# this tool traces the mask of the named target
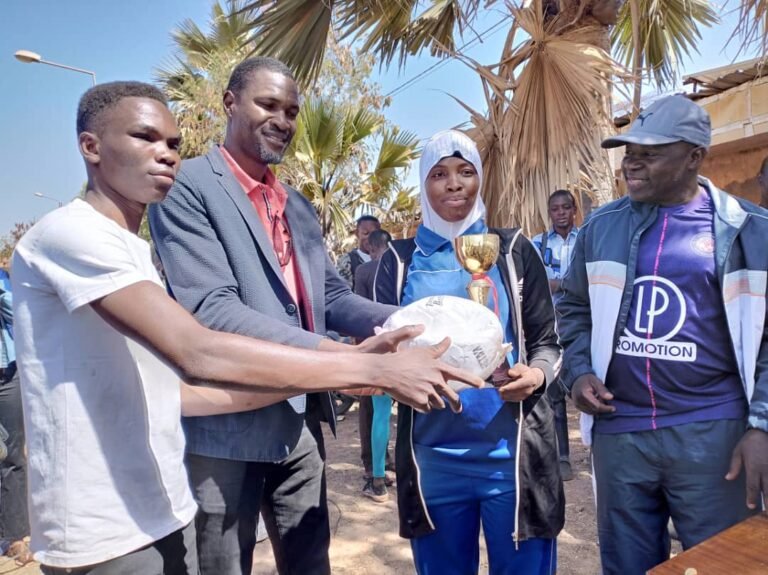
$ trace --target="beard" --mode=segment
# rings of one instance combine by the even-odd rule
[[[282,162],[285,152],[290,142],[287,143],[282,150],[278,152],[271,148],[265,143],[261,141],[256,141],[254,144],[254,150],[258,158],[265,164],[276,165]]]

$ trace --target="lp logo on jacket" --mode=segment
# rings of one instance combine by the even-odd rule
[[[673,361],[692,362],[696,360],[697,348],[696,343],[672,341],[685,324],[687,309],[685,298],[679,288],[666,278],[655,276],[641,276],[634,281],[635,296],[633,300],[634,310],[634,317],[624,330],[625,335],[619,338],[616,353],[625,355]]]

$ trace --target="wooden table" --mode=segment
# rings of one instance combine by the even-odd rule
[[[647,575],[768,575],[768,513],[763,512],[740,523],[699,544],[650,570]]]

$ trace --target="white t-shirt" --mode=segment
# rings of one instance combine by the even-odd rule
[[[149,244],[99,213],[81,199],[45,215],[19,242],[13,260],[15,331],[29,458],[31,545],[36,560],[54,567],[73,567],[104,562],[154,542],[190,523],[196,511],[183,462],[185,444],[180,422],[180,395],[177,374],[143,345],[124,336],[102,319],[88,303],[140,281],[150,281],[162,285],[151,260]]]

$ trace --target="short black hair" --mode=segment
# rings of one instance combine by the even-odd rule
[[[385,230],[380,229],[372,232],[368,237],[368,242],[371,247],[379,248],[387,246],[392,240],[390,233]]]
[[[167,107],[167,100],[163,93],[156,87],[145,83],[133,81],[117,81],[97,85],[86,91],[80,99],[78,107],[76,125],[78,135],[83,132],[95,132],[100,129],[99,120],[102,114],[119,103],[122,99],[130,97],[147,98],[155,100]]]
[[[548,201],[548,207],[552,200],[557,197],[567,197],[575,207],[576,205],[576,201],[574,196],[569,190],[563,189],[559,189],[550,194]]]
[[[249,76],[260,70],[266,70],[281,74],[295,81],[293,74],[289,68],[282,62],[274,58],[262,56],[258,56],[244,60],[234,68],[230,76],[226,89],[237,95],[244,89],[247,84]]]
[[[380,223],[379,219],[372,215],[363,215],[356,220],[356,228],[360,227],[362,223],[367,222],[372,222],[380,225]]]

